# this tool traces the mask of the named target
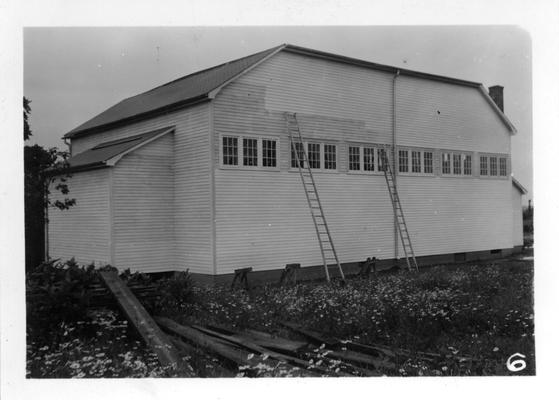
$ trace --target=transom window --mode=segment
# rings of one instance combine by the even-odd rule
[[[234,167],[256,167],[277,168],[278,150],[277,139],[268,139],[250,137],[234,136],[222,136],[221,160],[223,166]]]

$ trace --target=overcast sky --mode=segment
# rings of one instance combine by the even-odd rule
[[[524,199],[532,198],[532,113],[531,44],[529,34],[519,28],[508,26],[384,27],[273,27],[139,28],[24,28],[24,95],[32,101],[31,127],[33,132],[33,143],[63,148],[62,135],[121,100],[190,73],[284,43],[288,43],[374,62],[483,83],[487,87],[498,84],[504,86],[505,112],[519,132],[512,138],[512,173],[531,193]]]

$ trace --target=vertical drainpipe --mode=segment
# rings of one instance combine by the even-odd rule
[[[397,191],[397,181],[396,158],[396,142],[397,144],[396,135],[396,79],[400,74],[400,70],[398,69],[393,77],[392,88],[392,166],[394,186]],[[398,223],[396,214],[394,211],[394,256],[397,263],[398,263],[398,228],[397,223]]]

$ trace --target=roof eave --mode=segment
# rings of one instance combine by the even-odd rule
[[[491,97],[485,87],[481,84],[479,84],[479,90],[490,105],[498,115],[503,122],[507,127],[511,133],[513,135],[517,133],[517,129],[516,128],[504,113],[497,105]]]
[[[211,100],[208,96],[208,93],[183,101],[175,103],[153,110],[109,123],[82,130],[74,130],[67,133],[61,139],[73,139],[95,133],[97,133],[122,126],[132,122],[136,122],[185,108],[187,108],[200,103]]]
[[[519,190],[519,191],[522,195],[526,195],[528,192],[528,190],[522,185],[520,183],[516,178],[512,177],[512,183],[515,188]]]

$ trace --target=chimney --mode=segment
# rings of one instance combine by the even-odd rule
[[[495,85],[496,86],[489,87],[489,94],[490,96],[499,108],[500,110],[504,112],[504,107],[503,90],[503,86]]]

